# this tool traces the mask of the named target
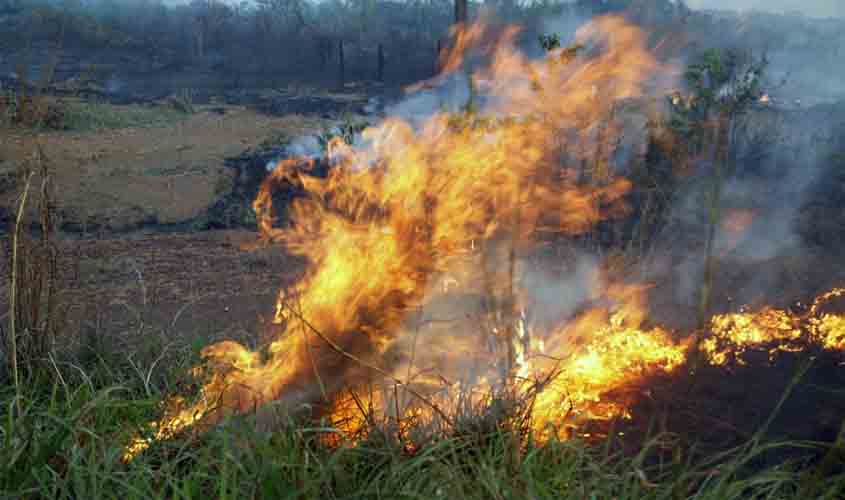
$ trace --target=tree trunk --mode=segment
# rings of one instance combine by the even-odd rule
[[[713,256],[716,232],[721,218],[721,187],[723,174],[727,167],[730,136],[731,117],[724,113],[719,118],[716,139],[716,153],[713,176],[711,182],[710,204],[708,218],[708,229],[705,244],[705,251],[704,274],[699,306],[699,328],[704,328],[709,318],[712,290],[713,274],[715,265]]]
[[[729,169],[727,165],[730,145],[732,118],[731,114],[723,111],[717,119],[715,135],[715,149],[714,168],[711,181],[711,189],[709,198],[708,223],[705,246],[703,279],[700,291],[697,329],[689,356],[692,374],[696,372],[700,364],[700,344],[704,336],[709,323],[711,307],[713,280],[716,268],[714,249],[716,233],[721,220],[721,194],[724,172]]]
[[[383,46],[380,42],[378,45],[378,52],[377,80],[379,82],[384,82],[384,70],[385,60]]]
[[[339,86],[342,90],[345,84],[345,65],[344,54],[343,41],[342,39],[338,41],[338,47],[339,69]]]
[[[442,40],[438,39],[436,43],[435,53],[434,56],[433,73],[436,77],[440,72],[440,63],[442,51]]]
[[[468,18],[468,4],[467,0],[455,0],[454,8],[455,16],[455,24],[463,24],[467,22]]]

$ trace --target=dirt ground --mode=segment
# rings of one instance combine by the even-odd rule
[[[60,304],[67,312],[63,331],[72,335],[90,330],[137,339],[147,335],[199,335],[205,337],[260,336],[261,324],[273,314],[273,301],[281,283],[301,268],[279,248],[247,252],[239,247],[258,236],[248,231],[217,231],[156,234],[155,225],[142,230],[136,229],[150,220],[160,224],[180,223],[202,214],[231,188],[235,171],[223,165],[225,160],[279,139],[319,131],[323,119],[299,115],[269,116],[241,106],[208,106],[177,121],[154,126],[104,130],[93,132],[51,132],[35,134],[0,129],[0,173],[7,181],[0,188],[0,204],[9,214],[20,189],[14,182],[15,168],[40,144],[52,169],[59,225],[69,222],[82,232],[59,234]],[[1,234],[4,256],[0,265],[0,320],[5,323],[8,306],[8,234]]]
[[[157,233],[154,225],[142,230],[131,230],[152,219],[156,224],[178,224],[201,214],[232,187],[234,171],[223,164],[225,160],[279,139],[317,132],[327,119],[295,114],[274,117],[243,106],[206,106],[178,121],[153,127],[138,127],[81,133],[51,132],[37,135],[55,176],[57,212],[84,229],[82,233],[60,235],[61,304],[68,311],[65,330],[71,334],[92,331],[138,339],[148,335],[196,335],[203,338],[250,338],[258,342],[273,312],[273,304],[278,288],[296,278],[304,264],[286,255],[281,247],[249,252],[241,248],[258,236],[246,230]],[[787,307],[796,299],[805,299],[845,279],[838,266],[838,256],[808,254],[799,259],[776,259],[755,264],[722,262],[714,287],[714,307],[721,312],[745,304]],[[694,327],[695,303],[680,304],[672,275],[652,294],[653,320],[683,331]],[[31,153],[35,140],[33,135],[3,130],[0,145],[0,173],[10,177],[17,163]],[[0,322],[4,322],[8,305],[8,258],[0,260]],[[0,207],[10,207],[17,193],[14,188],[0,186]],[[87,223],[98,229],[85,232]]]
[[[63,338],[57,340],[63,343],[75,341],[82,334],[117,336],[129,345],[144,341],[144,336],[187,337],[202,339],[203,343],[215,338],[235,338],[259,341],[272,318],[274,301],[279,288],[294,279],[303,266],[280,248],[246,250],[241,247],[255,242],[257,235],[248,231],[210,231],[182,234],[138,234],[105,239],[65,240],[60,243],[58,298]],[[8,262],[4,259],[0,271],[0,317],[5,323],[8,307]]]
[[[179,223],[198,216],[231,187],[234,172],[224,166],[224,159],[240,154],[280,135],[291,137],[319,129],[321,120],[300,115],[270,116],[240,106],[216,106],[200,109],[197,113],[163,126],[106,130],[82,133],[54,132],[34,135],[4,130],[0,147],[0,175],[10,176],[21,159],[31,155],[36,143],[41,144],[54,174],[58,210],[63,220],[59,223],[69,223],[85,231],[86,227],[98,227],[110,230],[125,230],[149,221],[164,224]],[[14,188],[0,191],[0,205],[6,207],[16,194]]]

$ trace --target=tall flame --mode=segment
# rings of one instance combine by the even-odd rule
[[[624,405],[601,400],[606,391],[649,372],[673,370],[682,363],[688,346],[661,328],[641,329],[644,313],[641,287],[612,287],[606,291],[619,308],[600,309],[547,332],[533,332],[517,300],[513,276],[515,256],[545,234],[579,235],[602,220],[625,213],[624,198],[630,183],[609,176],[586,183],[577,173],[602,139],[598,125],[608,122],[618,100],[641,95],[651,84],[672,74],[647,51],[644,34],[618,17],[602,17],[588,24],[577,34],[587,53],[573,58],[571,51],[558,51],[539,61],[530,61],[514,49],[515,27],[498,34],[477,23],[458,33],[456,48],[444,61],[446,72],[459,71],[465,50],[483,40],[495,40],[487,48],[491,65],[472,74],[473,86],[484,99],[485,117],[436,113],[418,127],[396,116],[364,132],[367,148],[353,148],[335,140],[329,145],[333,166],[325,179],[314,175],[314,161],[294,158],[280,162],[264,183],[254,205],[264,243],[278,243],[309,261],[306,274],[296,285],[279,293],[275,318],[277,337],[265,350],[253,351],[231,340],[211,345],[202,351],[212,370],[195,403],[173,398],[163,418],[154,425],[154,439],[164,439],[198,423],[213,424],[229,411],[246,412],[275,399],[293,405],[327,399],[334,405],[329,415],[350,433],[364,424],[353,417],[354,407],[393,413],[398,423],[456,408],[452,396],[468,379],[459,374],[465,368],[472,372],[470,383],[482,393],[503,380],[527,390],[531,380],[548,371],[558,374],[536,395],[536,430],[563,423],[567,404],[577,420],[625,415]],[[463,317],[421,353],[400,349],[412,343],[409,328],[415,312],[445,293],[462,292],[496,297],[496,307],[483,308],[483,317]],[[273,226],[272,192],[285,183],[300,186],[306,194],[289,205],[291,225],[280,229]],[[403,390],[402,397],[416,398],[417,404],[399,406],[397,393],[372,391],[366,398],[343,390],[360,386],[374,377]],[[129,459],[147,446],[150,439],[138,438],[125,451]],[[841,331],[842,324],[826,319],[817,328]],[[829,335],[830,342],[843,344],[842,334]]]

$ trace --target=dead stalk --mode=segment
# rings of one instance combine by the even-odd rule
[[[730,133],[731,118],[723,113],[716,124],[715,137],[716,148],[708,211],[708,223],[705,246],[704,265],[704,272],[701,290],[698,315],[698,327],[692,353],[692,371],[696,370],[698,364],[699,346],[703,332],[707,325],[710,312],[713,280],[716,264],[714,256],[714,249],[716,232],[721,216],[721,194],[723,171],[726,167],[731,131]]]
[[[20,400],[21,396],[20,389],[20,380],[18,362],[16,321],[17,311],[18,252],[21,224],[32,179],[35,173],[34,171],[30,171],[27,177],[24,188],[18,208],[13,236],[12,249],[12,253],[10,293],[10,329],[11,351],[11,360],[16,396],[16,402],[18,413],[21,414]]]
[[[317,380],[324,402],[328,403],[329,399],[325,384],[321,376],[310,345],[308,337],[308,333],[306,328],[301,328],[301,330],[308,355],[315,377]],[[301,315],[301,304],[297,298],[295,303],[297,312]],[[289,309],[293,308],[288,304]]]
[[[454,427],[454,423],[437,404],[427,398],[411,387],[408,383],[397,378],[381,368],[371,364],[348,352],[341,347],[331,339],[326,336],[310,323],[299,311],[289,308],[288,310],[306,327],[326,343],[335,351],[339,354],[377,373],[394,382],[396,385],[403,386],[408,392],[416,397],[438,414],[445,422]]]

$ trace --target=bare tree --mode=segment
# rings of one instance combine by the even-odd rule
[[[208,47],[218,43],[232,14],[231,10],[226,4],[219,0],[194,0],[191,4],[193,11],[193,16],[191,26],[191,37],[195,50],[194,55],[200,58],[204,57]]]
[[[467,0],[455,0],[454,6],[455,20],[455,24],[463,24],[467,22],[468,18],[468,4]]]

